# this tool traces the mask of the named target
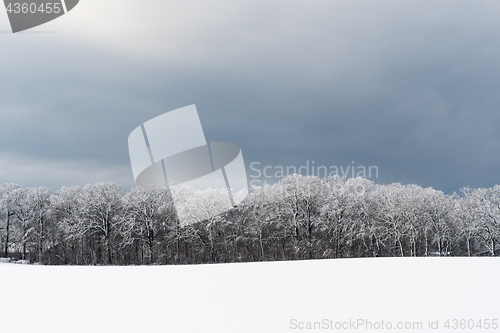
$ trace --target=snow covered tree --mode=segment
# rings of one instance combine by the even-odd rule
[[[37,261],[42,262],[46,243],[49,236],[56,226],[52,222],[50,215],[51,211],[50,202],[51,190],[44,187],[38,187],[36,188],[29,188],[24,203],[28,205],[27,210],[30,211],[32,229],[27,232],[33,233],[31,237],[36,246],[37,250]]]
[[[57,221],[59,226],[60,244],[62,248],[64,258],[63,259],[64,263],[71,262],[69,263],[80,264],[86,263],[85,256],[84,235],[79,232],[82,227],[82,219],[80,219],[80,207],[82,192],[82,188],[78,186],[74,186],[72,187],[63,187],[51,197],[51,204],[53,211],[53,218]]]
[[[429,255],[429,231],[432,236],[431,243],[437,246],[437,252],[439,256],[447,256],[451,254],[452,247],[455,242],[456,232],[456,228],[453,224],[452,219],[453,205],[453,201],[452,197],[444,195],[442,191],[437,191],[431,188],[425,188],[420,194],[420,204],[419,215],[422,221],[420,228],[421,232],[424,236],[425,256]]]
[[[223,262],[378,256],[451,256],[497,255],[500,242],[500,185],[489,188],[472,189],[464,188],[461,195],[447,195],[431,188],[400,184],[378,185],[367,179],[333,177],[325,179],[292,175],[275,184],[252,188],[248,196],[236,207],[232,207],[227,188],[200,191],[181,185],[171,188],[152,186],[136,187],[126,194],[118,185],[111,183],[88,184],[84,187],[64,187],[53,194],[46,188],[21,188],[14,184],[0,184],[0,250],[3,255],[48,264],[185,264]]]
[[[481,223],[477,217],[479,215],[477,211],[479,207],[477,202],[470,194],[472,190],[466,187],[461,189],[462,194],[461,196],[455,195],[453,199],[453,205],[451,213],[451,219],[455,225],[458,233],[457,240],[463,240],[465,243],[467,256],[472,256],[473,250],[476,244],[475,244],[479,236],[480,226]]]
[[[113,264],[113,256],[117,239],[117,233],[118,225],[121,220],[120,215],[122,212],[122,203],[121,198],[124,194],[121,187],[111,182],[104,183],[88,184],[83,187],[82,192],[78,199],[79,210],[78,214],[81,222],[74,231],[77,238],[91,238],[88,240],[94,244],[91,248],[94,263],[101,262],[108,264]],[[104,253],[100,255],[102,250]]]
[[[414,221],[417,213],[411,201],[412,195],[418,190],[414,187],[410,187],[399,184],[393,184],[385,186],[376,186],[376,192],[373,198],[375,206],[374,217],[376,222],[374,228],[380,239],[383,244],[389,242],[395,245],[395,250],[390,247],[388,249],[392,255],[395,255],[394,250],[398,252],[401,257],[405,256],[406,240],[409,239],[411,240],[410,250],[417,236],[414,227]]]
[[[373,182],[363,178],[346,179],[342,177],[335,176],[325,180],[327,190],[323,205],[321,208],[321,214],[323,223],[322,227],[326,233],[327,241],[331,244],[325,253],[325,257],[332,257],[336,258],[350,255],[346,247],[352,247],[355,240],[360,240],[365,243],[366,237],[371,238],[370,213],[370,203],[368,195],[373,186]],[[373,246],[367,246],[365,247],[373,253]]]
[[[28,253],[31,260],[35,260],[39,262],[43,262],[43,257],[49,236],[56,226],[50,217],[51,209],[50,202],[51,192],[49,188],[42,187],[36,188],[18,188],[12,191],[12,199],[15,206],[14,211],[17,219],[16,228],[16,240],[22,248],[23,259],[26,259]]]
[[[311,176],[305,177],[301,175],[294,174],[282,179],[281,181],[270,188],[267,188],[269,195],[273,198],[266,210],[268,213],[275,215],[270,217],[283,225],[287,233],[292,236],[293,242],[293,250],[299,258],[307,258],[312,259],[315,255],[315,234],[321,221],[320,213],[325,191],[325,187],[321,180],[316,177]]]
[[[476,207],[475,212],[475,217],[476,221],[479,221],[478,232],[477,234],[482,243],[488,250],[493,257],[496,253],[496,245],[500,243],[500,185],[497,185],[492,188],[481,188],[470,191],[466,190],[465,194],[468,199],[472,201],[474,206]]]
[[[1,223],[0,226],[1,234],[0,234],[3,246],[3,253],[4,257],[8,257],[9,249],[11,238],[11,231],[13,220],[15,216],[15,211],[16,205],[13,194],[13,191],[19,188],[19,185],[11,183],[8,183],[0,185],[0,219]]]
[[[175,217],[173,203],[168,190],[165,186],[142,186],[134,188],[122,198],[124,210],[124,216],[123,221],[120,226],[123,244],[131,246],[135,241],[141,242],[141,263],[144,263],[144,246],[146,249],[146,256],[150,264],[154,263],[161,250],[161,240],[165,238],[165,234],[169,224],[178,224],[177,218]],[[155,251],[158,246],[160,248]]]

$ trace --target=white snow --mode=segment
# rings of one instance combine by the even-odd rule
[[[325,319],[335,322],[364,319],[374,322],[423,322],[423,329],[417,332],[427,332],[428,320],[439,320],[440,329],[431,331],[454,331],[443,328],[446,319],[500,319],[500,258],[378,258],[374,259],[348,259],[261,263],[183,266],[117,267],[57,267],[7,264],[0,265],[0,332],[49,332],[53,333],[88,332],[124,333],[129,332],[165,332],[230,333],[249,332],[256,333],[277,332],[332,332],[336,329],[320,330],[292,329],[290,321],[294,319],[301,323],[321,321]],[[500,330],[457,330],[467,332],[491,332]],[[361,329],[355,330],[340,330],[346,332],[369,331]]]

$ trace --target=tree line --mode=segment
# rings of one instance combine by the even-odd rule
[[[109,182],[62,188],[54,193],[45,187],[25,188],[9,183],[0,185],[0,256],[48,265],[122,265],[187,264],[266,261],[335,258],[427,256],[458,256],[499,255],[497,248],[500,243],[500,186],[476,189],[464,188],[457,194],[447,195],[431,188],[400,184],[380,185],[364,178],[331,177],[322,179],[312,176],[306,177],[294,174],[275,184],[252,188],[243,202],[222,215],[210,214],[221,196],[221,190],[209,190],[198,196],[181,186],[170,189],[160,186],[140,186],[126,192],[119,186]],[[203,221],[185,226],[179,223],[176,209],[183,209],[182,203],[190,201],[189,209],[204,217]],[[174,205],[170,190],[188,194],[191,200],[181,200]]]

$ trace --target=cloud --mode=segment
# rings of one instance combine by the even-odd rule
[[[64,186],[83,185],[91,183],[111,181],[123,186],[126,188],[130,188],[134,186],[130,168],[122,165],[116,165],[104,164],[99,161],[85,161],[45,160],[5,154],[0,154],[0,179],[6,179],[10,182],[16,183],[22,186],[29,187],[43,186],[48,187],[55,191]]]
[[[491,186],[497,182],[496,171],[500,165],[499,155],[498,104],[500,43],[496,36],[500,23],[496,17],[500,4],[494,1],[442,1],[438,2],[404,1],[222,1],[85,0],[65,16],[39,28],[54,34],[0,35],[2,50],[0,54],[0,156],[16,156],[17,164],[31,159],[76,164],[94,161],[107,170],[129,168],[127,138],[130,131],[143,122],[167,111],[191,104],[197,105],[208,141],[230,141],[241,146],[247,166],[255,160],[267,165],[303,165],[307,159],[326,165],[378,165],[381,182],[415,183],[451,192],[463,186]],[[48,167],[46,172],[32,171],[32,181],[38,185],[50,180]],[[91,182],[93,173],[81,172],[75,177],[75,182]],[[1,182],[20,177],[11,169],[2,173]],[[6,16],[0,15],[0,30],[8,30]]]

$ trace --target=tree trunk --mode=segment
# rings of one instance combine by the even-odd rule
[[[10,220],[10,215],[8,211],[7,212],[6,229],[6,237],[5,241],[4,256],[6,258],[8,257],[9,239]]]
[[[38,242],[38,261],[41,265],[42,262],[43,256],[43,243],[41,237]]]
[[[425,231],[425,257],[428,257],[428,238],[427,231]]]
[[[400,238],[398,238],[397,242],[398,242],[400,250],[401,256],[404,257],[404,251],[402,243]]]
[[[264,261],[265,260],[263,244],[262,235],[262,231],[260,227],[259,229],[259,240],[261,251],[261,257],[262,259],[260,260]]]
[[[110,242],[109,236],[107,236],[105,241],[106,245],[107,258],[107,262],[110,266],[111,265],[113,264],[112,255],[111,240]]]

